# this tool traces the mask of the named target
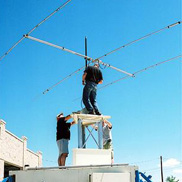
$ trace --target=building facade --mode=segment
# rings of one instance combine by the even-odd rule
[[[6,122],[1,119],[0,120],[0,182],[5,176],[6,178],[9,174],[9,171],[12,170],[19,170],[23,169],[27,166],[32,167],[41,167],[42,165],[42,153],[39,151],[36,153],[32,151],[27,148],[27,139],[24,135],[21,140],[20,138],[19,138],[7,130],[6,129]]]

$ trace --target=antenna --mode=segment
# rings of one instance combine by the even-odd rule
[[[29,31],[26,35],[29,35],[37,28],[43,23],[46,21],[61,9],[65,7],[71,0],[66,1],[63,5],[62,5],[58,8],[45,18],[39,23]],[[4,53],[5,54],[0,57],[0,61],[7,55],[21,42],[22,42],[23,39],[25,39],[25,36],[24,36],[14,44],[8,51]]]
[[[89,57],[77,52],[73,51],[62,46],[56,45],[52,43],[42,40],[41,40],[37,38],[26,35],[24,35],[26,39],[27,38],[30,39],[34,41],[36,41],[40,43],[45,44],[52,47],[59,49],[63,51],[65,51],[75,55],[79,56],[83,58],[87,58],[87,60],[89,60],[93,62],[97,62],[96,61],[105,66],[110,67],[110,68],[120,72],[128,75],[132,77],[133,77],[133,74],[129,73],[125,71],[115,67],[109,64],[105,63],[100,60],[95,59],[95,61],[93,58]]]

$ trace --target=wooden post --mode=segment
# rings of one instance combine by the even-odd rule
[[[162,160],[162,156],[160,156],[160,160],[161,172],[161,182],[163,182],[163,169]]]

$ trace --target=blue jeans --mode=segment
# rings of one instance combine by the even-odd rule
[[[89,112],[93,112],[93,108],[97,113],[98,109],[97,102],[96,103],[97,88],[97,84],[93,82],[89,81],[87,81],[85,86],[83,90],[83,102],[85,106],[88,111]]]

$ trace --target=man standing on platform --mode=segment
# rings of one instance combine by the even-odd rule
[[[58,114],[56,120],[57,118],[57,129],[56,138],[59,151],[58,164],[60,166],[65,166],[66,158],[68,155],[69,154],[68,145],[70,138],[70,128],[74,123],[75,125],[75,121],[73,121],[69,123],[66,122],[71,118],[71,115],[69,115],[65,117],[64,117],[63,113],[59,113],[61,114]]]
[[[97,84],[102,84],[103,80],[102,72],[101,72],[99,68],[99,64],[97,63],[93,66],[89,66],[86,68],[82,77],[82,84],[85,85],[83,91],[83,102],[88,112],[88,114],[92,114],[101,115],[101,114],[98,108],[96,100],[97,90]]]

